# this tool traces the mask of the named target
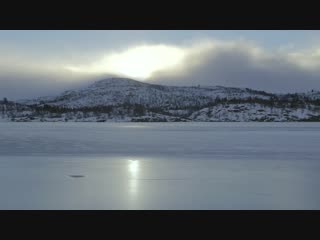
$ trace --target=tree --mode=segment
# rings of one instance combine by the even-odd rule
[[[145,110],[144,106],[139,104],[135,104],[134,108],[134,112],[133,110],[135,116],[141,116],[145,114]]]
[[[6,105],[8,102],[7,98],[4,98],[3,101],[2,111],[3,117],[7,112],[7,106]]]
[[[218,95],[215,99],[215,104],[217,104],[221,103],[221,100],[219,96]]]

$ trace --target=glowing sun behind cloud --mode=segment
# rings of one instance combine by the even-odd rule
[[[104,57],[100,60],[89,65],[85,66],[69,66],[65,68],[74,72],[93,73],[108,73],[122,75],[128,77],[136,78],[141,79],[146,79],[150,77],[153,72],[173,67],[181,63],[185,55],[185,50],[175,47],[163,45],[151,45],[147,46],[141,46],[135,47],[119,53],[112,53]]]

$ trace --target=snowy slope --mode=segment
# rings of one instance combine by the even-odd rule
[[[19,101],[19,105],[14,102],[6,103],[0,101],[0,115],[1,121],[75,121],[96,121],[100,122],[109,121],[226,121],[320,121],[320,92],[314,91],[292,94],[275,94],[244,88],[234,88],[218,86],[186,87],[165,86],[150,84],[123,78],[113,78],[98,81],[82,89],[66,91],[57,96]]]
[[[230,99],[233,98],[241,98],[255,97],[264,99],[268,99],[269,96],[251,90],[251,91],[244,89],[220,87],[208,87],[204,88],[196,87],[181,87],[163,86],[144,83],[129,79],[117,78],[113,78],[111,79],[101,80],[81,90],[69,91],[64,92],[60,96],[51,98],[41,98],[24,103],[31,104],[41,103],[41,101],[51,105],[76,108],[82,107],[105,106],[115,106],[126,103],[133,104],[140,104],[151,107],[175,108],[198,105],[203,105],[213,101],[218,97]]]
[[[270,107],[259,104],[220,104],[220,105],[208,108],[205,108],[195,112],[189,117],[195,121],[235,121],[239,122],[258,121],[295,121],[307,119],[311,117],[315,117],[319,116],[320,110],[316,108],[309,109],[305,108],[288,108]]]

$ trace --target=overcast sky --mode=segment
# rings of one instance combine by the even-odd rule
[[[274,92],[298,92],[314,89],[320,90],[320,31],[189,31],[180,31],[174,30],[164,31],[47,31],[0,31],[0,97],[6,97],[10,99],[29,98],[57,94],[64,90],[85,85],[93,81],[111,76],[122,76],[152,83],[172,85],[219,85],[235,87],[245,87]]]

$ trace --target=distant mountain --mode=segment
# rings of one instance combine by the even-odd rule
[[[173,108],[192,106],[204,105],[214,101],[217,97],[231,99],[231,98],[244,99],[250,97],[255,98],[268,99],[271,95],[266,93],[247,89],[219,87],[180,87],[164,86],[145,83],[129,79],[117,78],[98,81],[84,89],[71,91],[67,91],[56,97],[49,98],[47,97],[23,102],[26,104],[39,104],[43,102],[51,105],[71,108],[102,106],[117,106],[125,103],[132,104],[139,104],[150,107]]]
[[[0,118],[4,121],[94,121],[102,122],[107,121],[318,121],[320,117],[320,92],[314,91],[305,93],[287,94],[275,94],[244,88],[234,88],[218,86],[210,87],[211,86],[180,87],[156,85],[123,78],[113,78],[98,81],[87,87],[79,90],[66,91],[55,97],[44,97],[31,100],[17,101],[16,103],[0,101]]]

